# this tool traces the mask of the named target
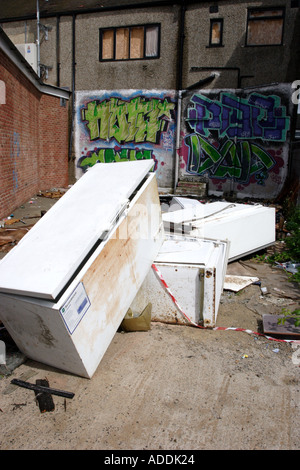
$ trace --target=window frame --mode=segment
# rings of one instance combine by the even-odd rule
[[[245,40],[245,47],[277,47],[283,45],[284,31],[285,21],[285,14],[286,10],[285,6],[280,5],[276,7],[254,7],[248,8],[247,17],[246,31]],[[256,22],[274,19],[282,19],[282,26],[281,39],[280,43],[276,44],[248,44],[248,40],[249,22]],[[278,10],[282,10],[282,14],[277,16],[271,16],[266,14],[265,16],[260,16],[256,18],[251,18],[251,14],[255,12],[265,12],[276,11]]]
[[[207,46],[213,48],[218,47],[224,47],[223,42],[223,37],[224,23],[224,19],[222,18],[210,18],[210,25],[209,42],[209,46]],[[213,24],[215,23],[219,23],[220,25],[220,42],[217,44],[212,42]]]
[[[99,62],[116,62],[148,60],[159,59],[160,57],[161,28],[161,23],[148,23],[146,24],[137,24],[125,26],[107,27],[99,28]],[[143,57],[135,58],[130,58],[130,46],[131,30],[135,28],[143,28],[144,32]],[[117,30],[121,30],[124,29],[129,29],[128,50],[128,58],[120,59],[116,59],[116,36]],[[157,54],[154,56],[146,56],[146,38],[147,28],[151,28],[156,26],[158,30],[157,45]],[[103,51],[103,33],[106,31],[113,31],[113,58],[106,59],[102,57]]]

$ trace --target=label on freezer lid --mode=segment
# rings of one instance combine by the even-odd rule
[[[82,282],[80,282],[72,293],[67,300],[60,310],[62,317],[70,334],[73,334],[76,328],[91,305],[90,301],[86,293],[84,286]]]

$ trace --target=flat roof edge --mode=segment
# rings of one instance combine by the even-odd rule
[[[13,43],[6,34],[0,26],[0,48],[18,68],[23,74],[41,93],[46,94],[60,98],[69,99],[71,92],[66,89],[61,88],[53,86],[54,85],[45,84],[36,73],[30,65],[18,50]]]

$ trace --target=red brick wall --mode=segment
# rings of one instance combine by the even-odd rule
[[[42,95],[40,102],[39,116],[40,122],[39,142],[40,146],[39,174],[40,178],[40,189],[48,189],[52,187],[65,187],[68,183],[68,103],[66,103],[66,107],[60,106],[60,99],[47,95]]]
[[[65,107],[60,106],[60,98],[41,93],[37,89],[10,60],[0,49],[0,80],[5,83],[5,103],[0,105],[0,218],[7,216],[17,207],[28,200],[40,190],[49,189],[53,187],[65,187],[68,183],[68,101]]]

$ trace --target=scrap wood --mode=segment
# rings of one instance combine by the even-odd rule
[[[0,246],[6,245],[7,244],[12,243],[16,240],[15,239],[13,236],[9,235],[1,235],[0,233]]]
[[[4,221],[4,225],[11,225],[15,223],[20,222],[20,219],[14,218],[10,218],[12,219],[8,219]]]
[[[263,317],[263,328],[265,333],[274,335],[283,336],[291,336],[300,337],[300,327],[295,326],[294,319],[290,317],[286,318],[285,322],[282,324],[277,321],[284,317],[281,315],[276,315],[264,314]]]
[[[53,199],[62,197],[65,193],[60,191],[44,191],[39,193],[38,196],[49,198],[53,198]]]
[[[8,249],[9,248],[11,248],[22,239],[25,234],[31,229],[33,225],[29,225],[25,227],[14,228],[10,228],[8,229],[2,228],[0,230],[0,251],[4,251]],[[10,247],[6,246],[10,244]]]
[[[40,392],[36,390],[35,391],[35,398],[39,406],[41,413],[52,411],[54,411],[55,407],[53,399],[51,394],[47,392]],[[41,386],[49,387],[49,383],[48,380],[44,379],[40,379],[36,380],[36,385]]]
[[[22,221],[24,219],[33,219],[40,218],[47,212],[45,211],[41,211],[41,214],[37,215],[29,216],[25,216],[20,220]]]
[[[48,387],[42,385],[34,384],[17,379],[13,379],[11,382],[12,384],[35,391],[48,393],[59,396],[72,399],[73,398],[75,394],[72,392],[68,392]]]

